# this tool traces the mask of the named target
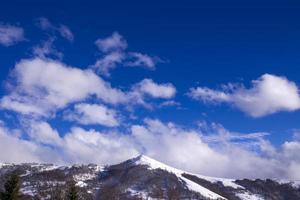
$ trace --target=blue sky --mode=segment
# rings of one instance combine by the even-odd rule
[[[210,175],[214,175],[207,166],[187,166],[181,157],[198,158],[190,155],[197,155],[207,151],[216,151],[216,160],[222,151],[234,151],[243,152],[245,162],[267,162],[269,158],[279,163],[285,161],[291,164],[278,169],[274,165],[274,170],[260,174],[261,177],[275,176],[280,171],[280,177],[300,177],[293,172],[300,168],[300,162],[291,149],[295,151],[300,149],[299,136],[300,98],[298,89],[300,84],[300,50],[299,1],[206,1],[165,2],[155,1],[147,2],[133,1],[129,2],[113,1],[94,2],[72,1],[28,1],[24,2],[12,1],[0,7],[0,56],[1,104],[0,116],[3,131],[12,143],[30,143],[25,148],[29,153],[26,159],[0,157],[3,162],[22,162],[26,161],[55,162],[89,162],[88,153],[76,157],[71,149],[66,147],[70,142],[68,136],[73,138],[81,132],[90,142],[103,141],[102,134],[112,143],[105,147],[108,151],[116,148],[113,143],[115,139],[123,145],[116,152],[126,150],[124,155],[114,155],[111,162],[116,162],[139,153],[144,153],[173,165],[193,171]],[[181,156],[175,157],[177,151],[169,146],[171,142],[161,142],[162,149],[155,146],[151,141],[166,138],[170,141],[174,141],[171,146],[179,145],[181,136],[186,143],[197,148],[188,150]],[[230,165],[224,164],[222,169],[214,169],[218,176],[255,176],[253,171],[236,167],[236,173],[230,170]],[[83,152],[98,152],[102,143],[96,143],[95,149],[87,149],[77,142]],[[150,132],[152,137],[137,138],[135,132],[144,132]],[[190,144],[189,135],[195,133],[200,144]],[[95,161],[101,163],[109,162],[106,156],[100,153]],[[16,102],[25,104],[30,111],[17,108]],[[39,157],[40,152],[48,152],[49,159],[44,160]],[[222,164],[235,156],[228,153]],[[229,149],[216,148],[215,141],[219,146],[233,146]],[[206,149],[196,149],[203,143]],[[171,152],[161,155],[158,150]],[[53,64],[54,75],[49,72]],[[291,171],[283,171],[286,167]]]

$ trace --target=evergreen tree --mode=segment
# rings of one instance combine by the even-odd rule
[[[20,187],[20,179],[18,174],[14,173],[10,174],[5,184],[4,185],[4,191],[0,193],[0,199],[3,200],[16,200],[20,199],[20,195],[19,191]]]
[[[67,195],[67,200],[78,200],[79,198],[78,191],[74,181],[73,181],[69,183],[69,189]]]

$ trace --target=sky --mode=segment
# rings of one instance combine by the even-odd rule
[[[300,180],[300,127],[299,123],[300,96],[299,92],[300,82],[300,23],[300,3],[296,1],[191,1],[142,1],[34,1],[3,1],[0,11],[0,162],[37,162],[63,164],[85,163],[112,164],[143,154],[175,167],[192,172],[211,176],[237,178],[279,178]]]

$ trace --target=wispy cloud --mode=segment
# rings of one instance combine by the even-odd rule
[[[36,20],[36,25],[41,29],[45,31],[49,31],[53,33],[53,34],[57,34],[57,33],[62,37],[67,40],[71,42],[74,40],[74,35],[72,31],[71,31],[69,27],[63,24],[55,25],[50,22],[49,19],[45,18],[46,17],[41,17]]]
[[[98,59],[91,67],[101,74],[106,76],[110,76],[110,71],[118,66],[144,67],[152,70],[155,69],[156,64],[162,60],[157,57],[152,57],[146,54],[138,52],[127,52],[128,44],[124,37],[117,32],[115,32],[110,36],[105,38],[101,38],[97,39],[95,43],[98,48],[104,55]]]
[[[56,58],[61,59],[63,58],[63,53],[57,50],[54,45],[55,38],[54,37],[50,37],[50,38],[45,41],[44,41],[39,45],[33,47],[32,52],[34,56],[45,59],[45,58],[53,56]]]
[[[11,25],[5,24],[7,25],[3,24],[0,23],[0,44],[4,46],[9,46],[13,45],[17,43],[25,40],[24,33],[24,29],[18,26]]]
[[[146,54],[144,54],[137,52],[129,52],[128,55],[129,59],[125,64],[126,66],[137,67],[143,66],[149,69],[150,69],[154,70],[157,63],[160,59],[156,57],[152,57]]]

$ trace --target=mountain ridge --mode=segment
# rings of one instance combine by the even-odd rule
[[[187,172],[167,165],[144,155],[143,154],[115,165],[103,166],[93,164],[68,166],[48,164],[29,163],[21,164],[0,164],[0,189],[5,179],[5,175],[11,172],[15,171],[19,173],[22,181],[21,192],[27,196],[27,199],[32,199],[36,196],[40,196],[40,199],[52,199],[48,197],[54,187],[67,188],[66,183],[71,180],[74,181],[82,194],[82,199],[103,199],[104,192],[113,188],[118,194],[121,199],[171,199],[168,197],[172,194],[174,199],[201,199],[205,200],[209,199],[224,200],[261,200],[265,199],[278,200],[295,200],[300,199],[300,188],[298,182],[273,180],[269,179],[264,180],[258,179],[255,180],[247,179],[240,180],[211,177]]]

